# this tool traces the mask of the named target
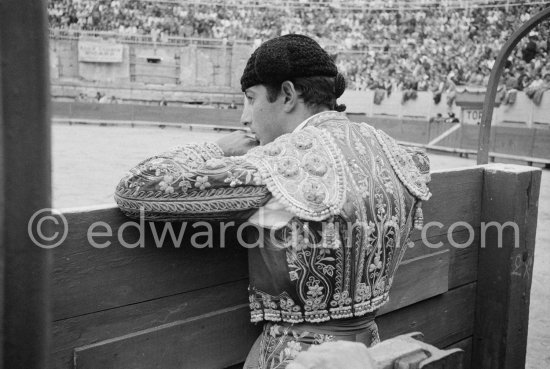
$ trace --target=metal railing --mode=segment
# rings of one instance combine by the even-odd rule
[[[189,37],[175,36],[161,37],[155,42],[151,34],[130,34],[121,32],[107,31],[79,30],[73,29],[49,28],[49,39],[56,39],[74,40],[87,39],[101,39],[107,41],[113,41],[130,44],[146,44],[176,46],[184,46],[195,45],[203,47],[212,47],[216,48],[231,47],[235,45],[240,45],[252,47],[254,42],[249,40],[235,39],[227,40],[211,38]],[[354,56],[364,55],[371,50],[380,50],[384,48],[385,44],[369,44],[368,49],[362,50],[341,50],[341,44],[334,43],[324,44],[325,49],[332,53]],[[388,44],[391,48],[395,45]]]
[[[81,30],[75,29],[49,28],[49,39],[58,39],[77,40],[85,38],[99,38],[105,40],[114,40],[118,42],[136,44],[156,44],[180,46],[195,45],[223,47],[223,46],[242,45],[252,45],[254,42],[247,40],[234,40],[236,39],[227,40],[211,38],[189,37],[175,36],[159,37],[156,41],[151,34],[138,34],[110,31]]]

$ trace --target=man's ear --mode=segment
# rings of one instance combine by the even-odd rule
[[[287,80],[281,84],[281,94],[283,98],[284,111],[288,113],[292,111],[295,107],[298,101],[298,94],[293,83]]]

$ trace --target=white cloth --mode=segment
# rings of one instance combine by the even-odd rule
[[[337,341],[335,342],[325,342],[319,345],[312,346],[306,351],[299,353],[293,362],[288,365],[286,369],[375,369],[375,364],[369,353],[367,348],[364,344],[356,342]]]

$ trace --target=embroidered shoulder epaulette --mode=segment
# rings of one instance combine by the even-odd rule
[[[331,135],[324,130],[314,127],[307,127],[297,132],[283,135],[271,143],[253,149],[247,155],[247,160],[257,167],[268,189],[289,211],[303,219],[307,220],[320,221],[339,214],[345,202],[346,186],[346,177],[344,173],[344,162],[341,154]]]
[[[429,200],[431,193],[427,185],[431,180],[429,171],[430,171],[429,159],[423,150],[415,147],[409,147],[398,144],[395,140],[382,131],[366,125],[372,130],[383,149],[386,155],[389,159],[392,167],[402,182],[413,195],[421,200]]]

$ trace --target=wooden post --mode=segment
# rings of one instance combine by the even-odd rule
[[[472,362],[472,368],[497,369],[511,369],[524,368],[526,351],[529,311],[530,291],[532,278],[539,191],[541,178],[541,170],[525,166],[496,164],[485,166],[481,216],[481,243],[478,255],[478,274]],[[497,221],[498,225],[492,225],[488,223]]]
[[[4,183],[5,173],[4,168],[2,147],[0,147],[0,322],[3,322],[0,326],[0,339],[4,340],[5,334],[4,323],[4,306],[5,296],[4,285],[6,284],[5,277],[5,249],[4,244],[5,226],[4,228],[6,214],[5,209],[5,188]],[[2,53],[4,52],[2,46],[2,39],[0,35],[0,144],[3,144],[5,140],[4,135],[3,102],[1,86],[2,88]],[[4,353],[3,344],[0,344],[0,369],[4,369]],[[3,10],[1,2],[0,5],[0,19],[2,18]]]
[[[49,252],[35,245],[29,236],[27,228],[31,216],[39,209],[49,208],[51,203],[50,129],[49,110],[50,93],[49,86],[48,39],[46,1],[30,0],[2,0],[0,4],[0,97],[2,107],[0,121],[0,276],[3,292],[0,298],[2,317],[0,369],[42,369],[46,367],[49,338],[49,299],[50,257]],[[46,221],[42,230],[44,235],[51,236],[48,231]]]

